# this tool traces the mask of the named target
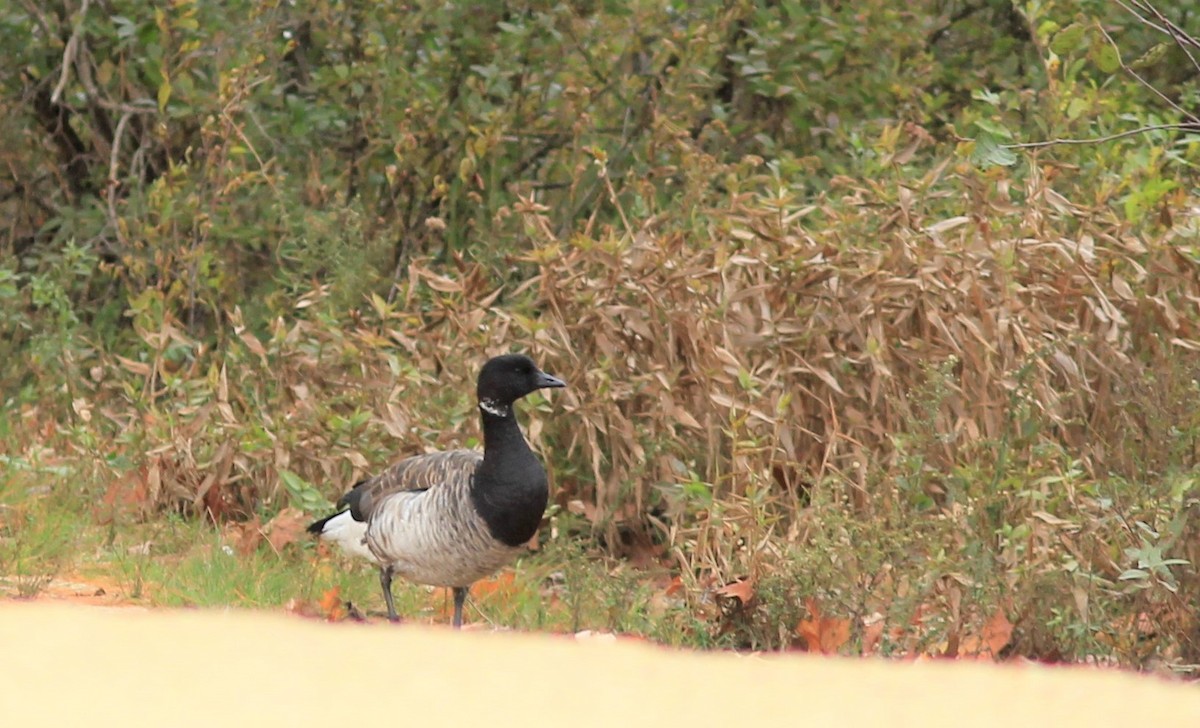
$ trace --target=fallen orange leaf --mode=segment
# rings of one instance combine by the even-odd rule
[[[346,615],[340,595],[340,586],[335,586],[332,588],[324,591],[318,603],[321,611],[325,614],[328,621],[339,621],[345,618]]]
[[[813,652],[819,651],[823,654],[835,654],[848,641],[850,633],[850,620],[839,618],[822,616],[820,609],[815,600],[810,598],[805,602],[812,619],[801,621],[796,630],[797,634],[805,641],[808,651]]]
[[[956,652],[960,657],[975,657],[987,659],[995,659],[1008,644],[1012,636],[1013,626],[1006,616],[1003,609],[996,612],[984,625],[979,635],[968,635],[963,637]]]
[[[749,603],[755,596],[753,579],[746,578],[730,583],[715,590],[715,594],[722,596],[733,598],[737,598],[743,605]]]
[[[484,579],[477,582],[471,587],[476,597],[484,597],[499,592],[510,594],[515,591],[515,576],[513,571],[505,571],[489,579]]]

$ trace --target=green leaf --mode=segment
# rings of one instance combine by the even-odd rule
[[[1179,186],[1174,180],[1154,179],[1149,181],[1136,190],[1130,193],[1124,200],[1124,210],[1126,219],[1133,223],[1141,220],[1147,211],[1156,205],[1170,192]]]
[[[1039,39],[1043,39],[1047,38],[1052,34],[1057,32],[1062,28],[1059,24],[1052,20],[1045,20],[1038,26],[1037,33]]]
[[[131,36],[137,32],[138,28],[136,24],[128,18],[120,15],[114,15],[111,19],[114,24],[117,25],[117,34],[119,38],[126,38]]]
[[[1085,36],[1086,27],[1078,23],[1072,23],[1057,33],[1052,40],[1050,44],[1051,50],[1060,55],[1066,55],[1078,49]]]
[[[1068,120],[1074,120],[1080,117],[1083,113],[1087,111],[1090,105],[1088,101],[1079,97],[1073,97],[1068,104],[1066,112]]]
[[[1117,50],[1112,44],[1105,42],[1098,47],[1091,55],[1093,61],[1101,72],[1108,73],[1115,73],[1120,67],[1120,56]]]
[[[1017,156],[1013,151],[1002,146],[1002,142],[993,135],[985,132],[979,135],[975,141],[975,145],[971,155],[972,162],[978,166],[985,168],[996,166],[1013,166],[1017,161]]]
[[[294,505],[305,511],[314,511],[328,508],[328,504],[324,497],[310,484],[298,475],[286,470],[279,470],[279,476]]]
[[[164,111],[170,98],[172,90],[171,84],[169,78],[164,74],[162,82],[158,88],[157,99],[159,111]]]
[[[459,179],[465,183],[469,182],[475,171],[475,160],[468,156],[462,158],[459,165],[458,174]]]
[[[976,100],[984,102],[994,107],[998,107],[1001,102],[1001,97],[995,92],[985,88],[972,90],[972,98]]]
[[[1129,64],[1132,69],[1140,69],[1150,67],[1158,64],[1167,53],[1168,48],[1172,46],[1164,42],[1160,42],[1153,46],[1141,56]]]
[[[977,128],[983,132],[999,139],[1007,141],[1011,141],[1013,137],[1012,133],[1006,128],[1000,124],[984,119],[978,119],[973,123]]]

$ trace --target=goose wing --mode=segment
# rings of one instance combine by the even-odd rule
[[[470,450],[451,450],[410,457],[395,463],[374,477],[361,481],[339,499],[338,508],[348,507],[354,520],[366,523],[372,512],[386,499],[393,494],[422,492],[437,488],[468,488],[476,469],[483,459],[481,452]]]

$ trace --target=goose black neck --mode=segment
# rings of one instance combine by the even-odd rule
[[[476,510],[487,526],[493,538],[509,546],[518,546],[527,542],[534,534],[540,524],[548,498],[547,479],[545,470],[526,442],[511,407],[502,414],[480,407],[484,439],[484,458],[476,473],[471,492],[471,498]]]
[[[481,406],[480,411],[484,441],[484,460],[529,449],[517,421],[514,409],[510,406],[491,405],[486,409]]]

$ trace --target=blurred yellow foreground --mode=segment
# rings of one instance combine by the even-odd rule
[[[941,662],[920,664],[798,656],[749,656],[679,652],[642,644],[545,636],[467,632],[411,625],[327,624],[279,614],[124,609],[0,602],[0,726],[461,726],[689,726],[1088,726],[1200,726],[1200,686],[1102,670]]]

